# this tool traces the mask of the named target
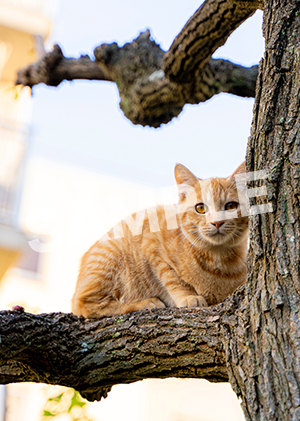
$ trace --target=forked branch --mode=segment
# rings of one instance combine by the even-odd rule
[[[56,86],[64,80],[82,79],[112,81],[117,84],[121,99],[120,106],[126,116],[135,124],[147,125],[155,127],[168,122],[182,111],[185,104],[195,104],[204,101],[221,92],[226,92],[241,96],[254,97],[257,67],[245,68],[223,60],[212,60],[211,56],[217,48],[224,44],[231,33],[261,5],[257,0],[208,0],[199,8],[175,39],[169,51],[165,53],[151,38],[149,31],[141,33],[139,37],[121,48],[115,43],[109,45],[103,44],[95,49],[95,60],[83,55],[79,59],[65,58],[59,46],[55,45],[53,51],[48,53],[37,62],[18,72],[17,84],[31,87],[42,82],[51,86]]]

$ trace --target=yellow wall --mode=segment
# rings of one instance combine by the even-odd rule
[[[4,64],[2,61],[2,66],[0,61],[0,72],[2,68],[1,83],[6,83],[14,84],[16,78],[17,70],[36,60],[36,56],[34,50],[34,41],[32,35],[21,31],[2,26],[0,26],[0,56],[4,57]]]
[[[8,250],[0,247],[0,254],[1,258],[0,263],[0,279],[2,278],[8,268],[12,265],[19,255],[19,253],[15,251],[11,250]]]
[[[55,4],[56,0],[51,2],[44,0],[38,0],[29,2],[17,0],[13,1],[0,0],[0,83],[8,84],[14,84],[17,70],[34,61],[37,59],[34,47],[34,36],[40,36],[45,40],[49,34],[51,27],[51,20],[47,13],[47,6],[51,3]]]

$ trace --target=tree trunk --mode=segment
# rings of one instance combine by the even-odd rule
[[[250,218],[251,241],[248,267],[249,275],[245,293],[245,299],[238,316],[238,326],[228,333],[228,364],[230,381],[235,391],[242,399],[246,420],[278,420],[295,421],[300,419],[300,320],[299,316],[300,302],[299,262],[300,256],[300,208],[299,203],[300,191],[299,179],[300,175],[300,103],[300,1],[281,2],[277,0],[266,1],[263,27],[266,44],[266,51],[264,59],[260,64],[252,129],[247,152],[247,171],[267,170],[268,176],[265,182],[268,188],[268,197],[254,200],[256,204],[272,202],[273,212],[255,215]]]

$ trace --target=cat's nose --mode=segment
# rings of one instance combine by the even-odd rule
[[[225,221],[219,221],[217,222],[211,222],[212,226],[213,225],[218,229],[223,225]]]

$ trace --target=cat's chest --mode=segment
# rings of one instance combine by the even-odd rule
[[[198,294],[205,296],[206,300],[208,301],[209,305],[216,304],[222,301],[242,283],[245,281],[245,275],[246,271],[243,271],[239,274],[231,274],[224,270],[222,259],[216,259],[214,263],[213,267],[207,268],[204,263],[196,259],[190,259],[187,261],[179,262],[177,265],[177,271],[179,276],[186,282],[192,285]]]

